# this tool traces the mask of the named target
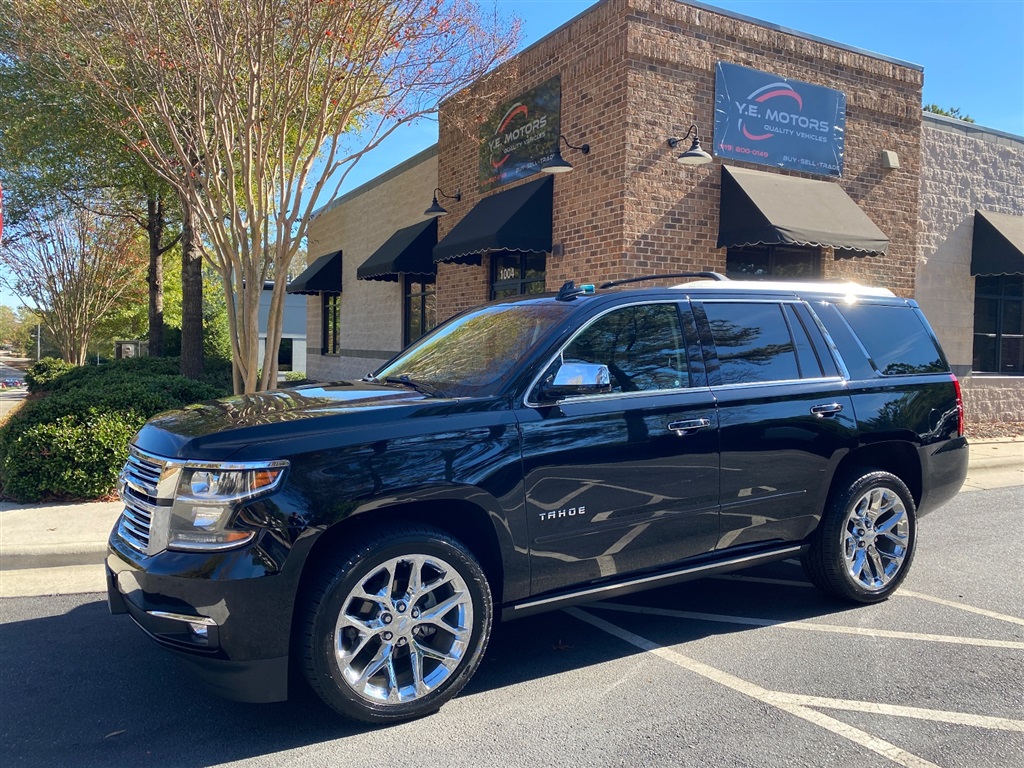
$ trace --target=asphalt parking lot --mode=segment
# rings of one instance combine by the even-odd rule
[[[804,582],[798,565],[789,562],[513,622],[498,629],[480,671],[461,696],[435,716],[393,727],[369,729],[339,720],[309,695],[285,704],[256,706],[226,702],[205,694],[123,616],[109,616],[100,595],[4,599],[0,635],[4,766],[293,766],[542,766],[988,766],[1024,766],[1024,486],[965,493],[923,521],[918,555],[902,592],[880,605],[852,609],[829,601]]]

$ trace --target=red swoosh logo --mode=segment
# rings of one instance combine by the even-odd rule
[[[766,139],[771,138],[774,134],[769,133],[761,135],[754,135],[748,132],[746,127],[741,124],[741,130],[745,137],[751,140],[762,140]]]
[[[771,98],[778,96],[788,96],[794,98],[802,111],[802,99],[797,92],[787,89],[778,89],[780,90],[770,91],[759,96],[754,100],[758,102],[763,102]]]
[[[498,130],[498,132],[502,132],[517,114],[521,113],[528,117],[528,107],[525,105],[519,105],[508,114]]]

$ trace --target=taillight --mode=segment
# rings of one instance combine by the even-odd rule
[[[950,374],[954,384],[958,414],[958,423],[957,436],[960,437],[964,436],[965,422],[964,405],[963,401],[961,385],[955,374]]]

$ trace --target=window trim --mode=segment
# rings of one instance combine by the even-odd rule
[[[1024,370],[1019,372],[999,370],[1002,359],[1002,341],[1004,337],[1013,339],[1024,338],[1023,334],[1004,334],[1002,330],[1004,301],[1020,302],[1022,315],[1024,315],[1024,296],[1008,296],[1003,291],[1003,285],[1005,278],[1019,275],[975,275],[974,313],[977,314],[977,303],[979,299],[996,300],[996,333],[980,333],[975,329],[976,319],[972,318],[972,349],[971,372],[983,375],[1017,377],[1024,376]],[[975,346],[979,336],[995,340],[995,356],[996,370],[975,369],[974,365],[975,359]],[[986,277],[995,277],[999,279],[999,293],[978,292],[978,279]]]
[[[401,282],[402,290],[402,345],[404,349],[436,327],[436,304],[435,308],[435,325],[429,328],[425,328],[425,298],[429,295],[437,296],[436,276],[431,276],[429,282],[421,277],[403,273]],[[412,283],[417,283],[424,287],[428,285],[433,288],[429,293],[424,290],[415,295],[418,300],[421,325],[421,335],[415,339],[409,338],[411,301],[413,295],[409,288]]]
[[[518,288],[517,296],[530,295],[523,290],[526,285],[540,283],[543,289],[546,285],[548,252],[497,250],[489,253],[489,264],[488,300],[495,300],[498,291],[513,288]],[[500,281],[496,279],[496,272],[497,266],[495,256],[515,255],[519,258],[518,270],[519,278]],[[541,255],[544,259],[544,267],[543,278],[538,278],[529,279],[525,278],[526,264],[527,257]]]
[[[814,280],[821,279],[823,270],[824,254],[822,246],[805,246],[781,243],[779,244],[753,244],[738,246],[732,246],[726,249],[726,276],[735,280],[748,280],[752,281],[773,280],[791,280],[795,282],[803,280]],[[783,249],[802,250],[813,256],[813,274],[808,276],[792,277],[779,276],[775,271],[775,255],[776,249]],[[728,265],[730,252],[741,251],[746,248],[755,249],[765,248],[768,252],[769,268],[768,274],[760,276],[739,272],[729,272]]]
[[[321,352],[322,356],[340,357],[341,353],[340,294],[322,293],[321,320],[321,339],[322,345]],[[335,331],[335,338],[333,339],[336,343],[334,350],[330,350],[329,341],[329,335],[330,325],[328,321],[328,315],[332,304],[335,309],[335,321],[334,325]]]

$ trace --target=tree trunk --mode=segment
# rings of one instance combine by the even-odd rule
[[[147,216],[146,225],[149,249],[149,264],[147,281],[149,289],[149,339],[148,350],[150,356],[159,357],[164,356],[164,315],[163,258],[162,241],[165,224],[163,201],[160,196],[151,194],[147,198]]]
[[[187,199],[181,198],[182,220],[181,246],[182,250],[182,312],[181,357],[180,369],[183,376],[196,379],[202,375],[204,368],[203,347],[202,302],[202,252],[193,227],[194,217]]]

